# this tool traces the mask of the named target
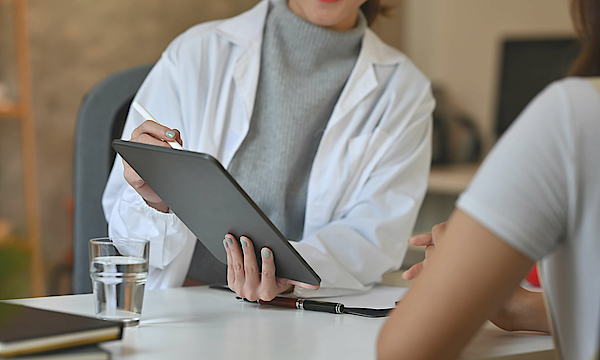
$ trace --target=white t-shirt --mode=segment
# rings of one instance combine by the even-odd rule
[[[457,207],[532,260],[542,260],[542,279],[552,314],[554,329],[563,358],[589,360],[598,348],[600,308],[600,97],[594,86],[587,80],[580,78],[569,78],[550,85],[530,103],[486,159],[471,184],[458,200]]]

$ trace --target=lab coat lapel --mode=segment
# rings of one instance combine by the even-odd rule
[[[360,52],[356,63],[335,107],[327,126],[328,129],[332,128],[349,113],[378,86],[378,82],[374,67],[375,63],[371,53],[372,41],[370,30],[367,29],[364,36]]]
[[[356,108],[379,86],[379,82],[375,66],[393,66],[399,64],[402,59],[391,47],[384,45],[371,29],[367,28],[356,64],[335,107],[322,138],[317,152],[314,158],[308,185],[307,202],[305,221],[305,236],[321,224],[330,220],[332,210],[335,204],[324,204],[319,199],[328,197],[322,196],[331,185],[332,179],[328,179],[324,174],[329,165],[342,163],[347,146],[352,139],[349,135],[357,132],[347,131],[349,127],[353,129],[361,126],[368,110]],[[343,141],[346,146],[334,148],[332,144],[338,144]]]
[[[261,48],[264,26],[269,7],[269,0],[264,0],[250,10],[237,16],[224,21],[214,30],[242,49],[241,53],[234,65],[233,72],[233,76],[237,90],[243,104],[245,119],[230,119],[239,128],[248,127],[254,107],[260,68]]]

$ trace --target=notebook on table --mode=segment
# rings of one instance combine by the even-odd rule
[[[5,358],[0,356],[0,359],[23,360],[111,360],[111,353],[107,351],[94,344],[95,345],[85,345],[73,348],[63,349],[46,352],[31,354]]]
[[[123,324],[119,322],[114,322],[88,317],[40,309],[19,305],[0,302],[0,358],[41,352],[73,347],[105,341],[121,339],[122,335]]]

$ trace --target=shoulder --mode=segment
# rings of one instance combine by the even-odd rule
[[[231,18],[211,21],[199,24],[190,28],[171,42],[164,53],[171,56],[175,55],[184,56],[190,54],[199,54],[207,50],[219,50],[220,47],[224,49],[231,48],[232,44],[240,45],[242,47],[249,47],[260,42],[265,21],[269,6],[269,1],[261,1],[251,9]]]
[[[578,108],[592,105],[596,105],[600,102],[600,98],[598,92],[589,80],[590,79],[579,77],[569,77],[556,81],[550,84],[534,98],[531,104],[542,103],[546,106],[550,106],[555,108],[560,107],[573,107]]]
[[[520,122],[534,124],[538,126],[546,126],[553,124],[562,128],[571,136],[576,136],[577,131],[586,126],[585,123],[590,121],[597,122],[597,114],[600,113],[600,96],[598,92],[588,79],[579,77],[569,77],[556,81],[550,84],[535,97],[527,106],[514,123]]]
[[[216,29],[227,20],[216,20],[193,26],[175,38],[168,46],[164,53],[166,55],[179,57],[191,54],[208,46],[217,46],[220,44],[225,45],[229,43],[229,41],[218,34]]]
[[[600,81],[599,77],[595,79],[590,78],[574,77],[569,77],[551,84],[548,88],[546,96],[559,96],[563,98],[565,105],[574,117],[578,119],[592,117],[596,119],[597,115],[600,110],[600,97],[599,90],[589,81]]]
[[[406,55],[398,49],[387,44],[382,40],[378,36],[373,30],[367,27],[363,44],[364,50],[363,55],[367,57],[372,62],[375,67],[390,67],[394,68],[393,74],[397,77],[399,77],[404,81],[408,81],[426,87],[430,87],[430,81]]]

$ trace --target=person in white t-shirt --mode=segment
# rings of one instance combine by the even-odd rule
[[[443,235],[434,233],[432,247],[428,247],[426,262],[411,270],[407,277],[418,277],[382,329],[378,343],[378,359],[454,359],[487,318],[495,318],[534,263],[541,262],[541,277],[549,307],[557,348],[564,360],[589,360],[597,353],[600,327],[600,219],[600,96],[595,86],[600,80],[587,78],[600,75],[600,0],[573,0],[574,19],[581,34],[583,49],[570,77],[550,85],[532,101],[488,156],[468,188],[459,198],[456,210],[449,221]],[[534,325],[540,330],[549,330],[539,300],[536,305],[520,304],[533,312],[521,311],[523,330]],[[534,293],[533,298],[541,299],[541,295]]]

